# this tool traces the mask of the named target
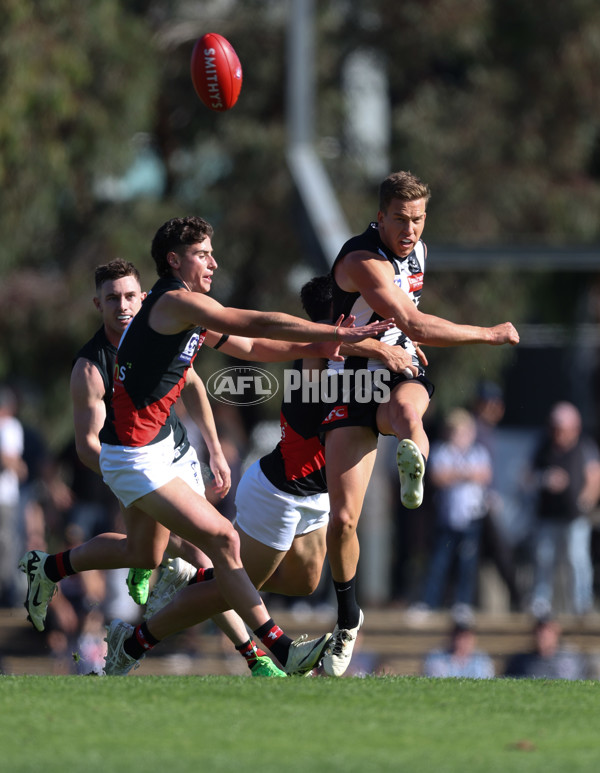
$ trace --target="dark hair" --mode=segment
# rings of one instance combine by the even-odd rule
[[[140,275],[138,270],[133,263],[118,258],[108,263],[95,268],[95,288],[99,292],[104,282],[129,276],[133,276],[140,284]]]
[[[390,175],[380,184],[379,201],[379,208],[381,212],[385,213],[393,200],[398,199],[407,202],[415,201],[419,199],[425,199],[426,204],[429,201],[431,194],[429,187],[409,171],[400,171]]]
[[[308,281],[301,289],[300,294],[302,305],[312,322],[316,322],[325,320],[330,321],[332,314],[332,296],[333,286],[331,274],[315,277]]]
[[[454,637],[463,633],[470,632],[475,633],[475,628],[474,623],[466,621],[459,621],[454,623],[451,633],[451,636]]]
[[[480,400],[485,402],[494,400],[503,401],[503,392],[501,387],[493,381],[480,381],[477,386],[477,398]]]
[[[158,275],[162,277],[168,276],[172,273],[167,258],[168,252],[177,252],[183,245],[190,245],[202,242],[206,238],[213,238],[213,227],[201,217],[193,216],[180,218],[173,218],[162,225],[156,233],[152,241],[151,254],[155,262]]]

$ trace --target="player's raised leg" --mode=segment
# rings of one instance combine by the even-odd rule
[[[391,394],[390,400],[380,405],[377,411],[377,426],[382,435],[395,435],[398,440],[397,461],[399,472],[402,504],[411,510],[420,507],[423,497],[423,481],[426,461],[429,451],[429,442],[423,426],[423,417],[429,404],[429,394],[423,383],[406,381],[397,385]]]

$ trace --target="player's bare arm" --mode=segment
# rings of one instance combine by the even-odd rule
[[[311,322],[280,312],[263,312],[226,307],[206,295],[183,290],[167,292],[157,301],[150,314],[150,325],[156,332],[170,334],[198,325],[223,333],[249,336],[253,338],[273,338],[292,342],[331,341],[338,343],[358,341],[383,332],[391,326],[392,320],[388,319],[360,327],[345,327],[341,325],[334,326]]]
[[[210,456],[209,464],[214,477],[214,492],[221,498],[227,494],[231,486],[231,471],[222,450],[217,431],[211,406],[206,391],[205,385],[193,368],[189,368],[186,374],[186,382],[181,394],[184,405],[190,417],[200,430]]]
[[[102,377],[96,366],[86,358],[79,358],[75,364],[71,373],[70,388],[73,411],[75,438],[77,454],[82,462],[96,473],[101,474],[99,463],[100,448],[99,433],[104,423],[106,416],[106,410],[104,401],[105,389]]]
[[[514,345],[519,342],[519,336],[513,325],[509,322],[490,327],[485,327],[457,324],[443,318],[421,312],[404,292],[393,283],[393,268],[389,262],[374,254],[363,252],[355,252],[348,255],[342,260],[336,270],[336,280],[343,289],[350,291],[360,291],[365,300],[381,317],[393,317],[397,326],[410,338],[426,345],[441,347],[467,344],[482,343],[493,345],[509,344]]]
[[[232,335],[218,348],[221,352],[239,359],[258,362],[282,362],[312,355],[315,346],[321,346],[321,344],[296,343],[271,339],[256,339],[243,336]],[[204,344],[212,348],[221,340],[223,334],[208,330]]]
[[[224,353],[242,360],[258,362],[284,362],[301,358],[305,358],[344,359],[336,354],[338,347],[336,342],[300,343],[270,339],[255,339],[242,336],[231,336],[218,349]],[[223,334],[208,330],[204,343],[212,348],[221,340]],[[344,326],[351,325],[355,317],[351,317],[343,322]],[[375,341],[375,339],[366,339],[366,341]]]

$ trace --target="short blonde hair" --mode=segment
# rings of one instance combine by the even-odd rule
[[[397,199],[409,202],[424,199],[426,203],[430,200],[431,194],[429,187],[417,177],[409,171],[399,171],[388,176],[380,185],[379,198],[379,208],[381,212],[385,213],[393,200]]]

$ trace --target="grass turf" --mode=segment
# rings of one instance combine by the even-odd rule
[[[343,773],[379,771],[442,772],[549,771],[597,771],[600,767],[600,744],[597,730],[600,683],[501,679],[486,681],[400,677],[329,679],[254,679],[242,677],[153,676],[101,677],[1,676],[0,681],[0,745],[3,770],[18,773],[29,771],[88,773],[124,770],[169,772],[259,770],[263,773],[290,771]]]

